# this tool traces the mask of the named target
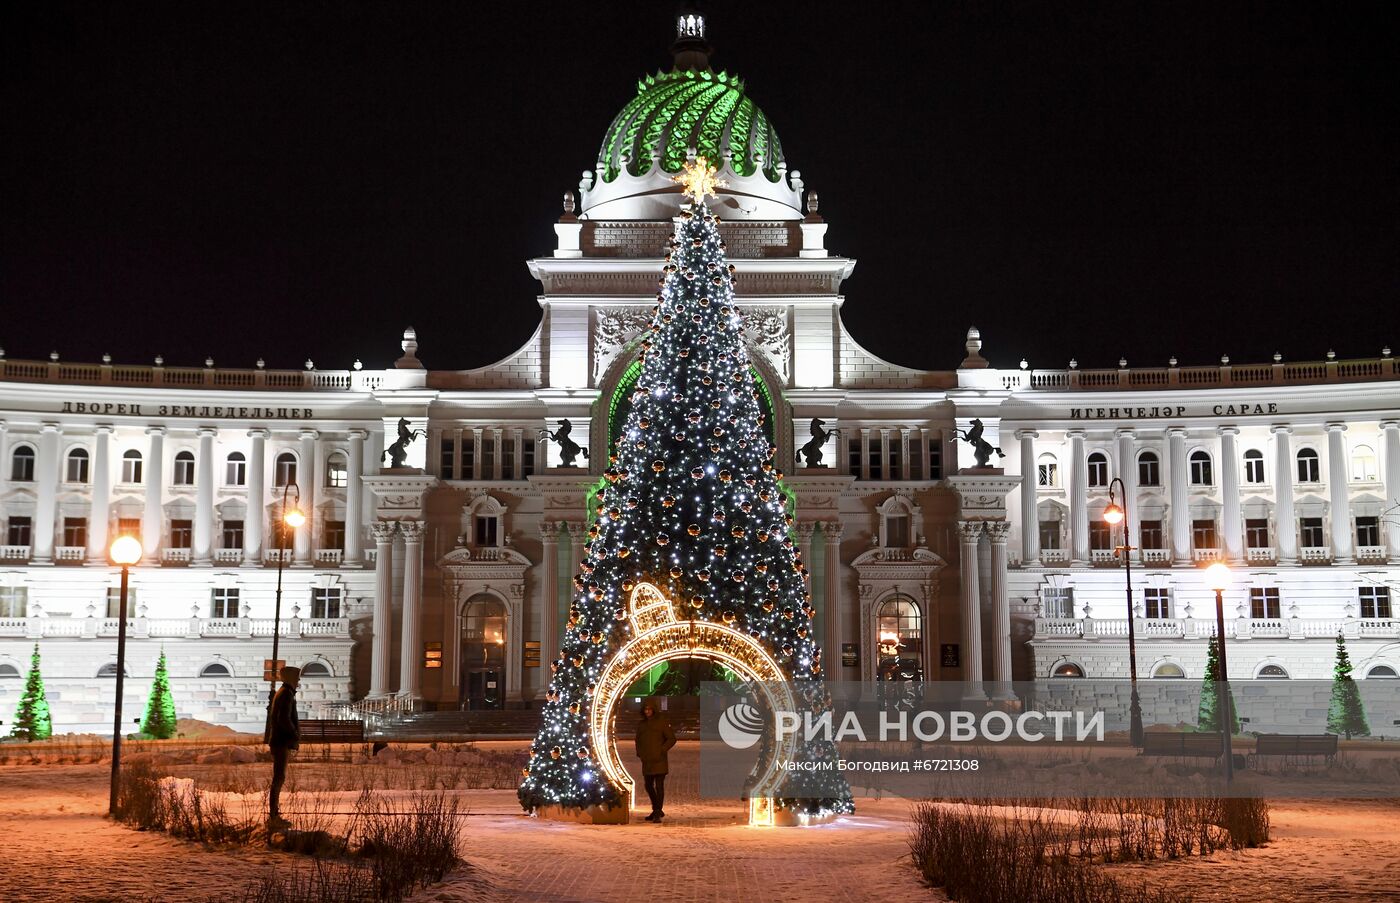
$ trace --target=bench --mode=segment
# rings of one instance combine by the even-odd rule
[[[1208,758],[1217,759],[1222,755],[1223,749],[1222,735],[1218,733],[1186,732],[1153,732],[1144,733],[1141,755],[1147,756]]]
[[[364,723],[360,720],[307,719],[299,722],[301,741],[305,743],[365,743]]]
[[[1285,764],[1296,764],[1321,758],[1330,764],[1335,760],[1338,748],[1338,736],[1331,734],[1259,734],[1256,742],[1255,757],[1285,757]]]

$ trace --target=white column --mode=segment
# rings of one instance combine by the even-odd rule
[[[889,442],[889,435],[890,431],[887,429],[880,429],[880,444],[881,470],[882,478],[887,481],[898,479],[891,471],[890,465]]]
[[[37,495],[33,526],[31,564],[52,564],[54,554],[61,429],[58,423],[42,423],[37,453],[36,468]]]
[[[899,432],[900,452],[900,459],[902,463],[902,472],[897,479],[906,480],[915,480],[920,479],[920,471],[916,463],[911,460],[910,455],[912,430],[908,428],[901,428]]]
[[[1341,564],[1352,563],[1354,559],[1354,547],[1349,496],[1347,451],[1344,434],[1347,428],[1346,423],[1332,422],[1325,425],[1328,436],[1329,489],[1333,562]]]
[[[1090,560],[1088,512],[1088,491],[1087,460],[1085,455],[1083,430],[1070,430],[1066,433],[1070,441],[1070,464],[1071,472],[1070,499],[1071,565],[1086,565]]]
[[[867,482],[870,478],[870,446],[869,442],[871,429],[867,428],[861,428],[859,432],[860,434],[860,453],[859,457],[860,463],[859,479]]]
[[[1298,554],[1298,535],[1294,511],[1293,476],[1294,462],[1292,456],[1289,437],[1293,431],[1286,425],[1276,425],[1272,427],[1275,444],[1275,462],[1273,479],[1275,494],[1275,543],[1279,565],[1291,565],[1296,563]]]
[[[991,560],[992,639],[992,677],[999,685],[993,692],[994,698],[1003,699],[1015,698],[1010,686],[1012,678],[1012,666],[1011,629],[1007,571],[1007,552],[1006,543],[1011,525],[1005,521],[991,521],[984,526],[990,543]]]
[[[503,432],[501,428],[492,428],[493,466],[492,472],[490,478],[494,480],[502,480],[504,451],[503,436]]]
[[[1123,484],[1125,500],[1124,505],[1127,515],[1125,526],[1127,542],[1135,551],[1131,553],[1134,558],[1140,557],[1140,519],[1138,499],[1135,433],[1132,429],[1123,428],[1116,430],[1118,467],[1118,475]]]
[[[358,567],[362,566],[363,522],[363,479],[364,441],[367,435],[364,430],[350,430],[348,434],[349,442],[345,530],[342,562],[345,566]]]
[[[1187,432],[1185,428],[1174,427],[1168,430],[1170,497],[1170,514],[1173,562],[1179,565],[1191,564],[1193,557],[1191,542],[1191,522],[1188,497],[1189,475],[1187,468],[1185,445]]]
[[[247,463],[247,507],[244,524],[244,564],[252,566],[262,564],[264,540],[264,529],[267,521],[265,480],[266,466],[265,460],[268,431],[264,429],[255,429],[248,432],[251,442],[251,451]]]
[[[986,698],[981,686],[982,676],[981,643],[981,614],[979,576],[979,543],[984,527],[982,521],[960,521],[958,526],[961,543],[960,563],[961,579],[961,650],[963,678],[968,684],[964,697],[973,700]]]
[[[391,618],[392,588],[392,552],[396,526],[392,521],[375,521],[370,526],[376,544],[375,579],[375,593],[372,614],[371,674],[369,696],[380,697],[389,694],[388,681],[391,663],[392,623]]]
[[[142,524],[142,542],[145,554],[150,560],[159,561],[163,534],[163,509],[162,504],[163,482],[163,441],[166,431],[164,427],[151,427],[146,431],[150,439],[143,474],[146,486],[145,501]]]
[[[88,561],[96,563],[106,563],[110,517],[111,475],[110,440],[114,430],[111,425],[103,424],[95,428],[92,479],[92,492],[90,512],[88,522]]]
[[[1021,521],[1023,566],[1039,566],[1038,469],[1035,448],[1036,430],[1022,429],[1015,434],[1020,443],[1021,471]]]
[[[1383,432],[1383,446],[1386,499],[1385,507],[1387,510],[1400,503],[1400,421],[1387,421],[1381,424]],[[1383,519],[1387,537],[1388,558],[1393,564],[1400,560],[1400,510]]]
[[[1234,426],[1222,426],[1217,429],[1221,444],[1221,481],[1222,503],[1221,530],[1221,548],[1226,559],[1233,564],[1242,563],[1244,558],[1244,543],[1240,494],[1239,459],[1235,438],[1240,431]]]
[[[214,490],[214,466],[213,439],[216,431],[211,428],[199,428],[196,432],[198,443],[196,483],[196,507],[191,555],[192,565],[212,566],[214,514],[213,506]]]
[[[822,614],[826,648],[823,653],[822,672],[828,682],[843,679],[843,670],[841,662],[841,650],[843,639],[841,604],[840,545],[842,534],[842,524],[828,521],[822,523],[825,557],[824,593]],[[926,661],[925,668],[930,667]]]
[[[484,430],[480,427],[472,429],[473,441],[473,467],[472,476],[463,478],[481,480],[489,476],[483,473],[484,451],[485,447],[483,442]]]
[[[547,665],[559,653],[558,626],[559,571],[559,532],[557,523],[541,523],[543,564],[540,610],[540,661],[542,677],[541,693],[547,689],[550,676]]]
[[[404,570],[403,613],[399,693],[406,696],[421,697],[420,680],[421,634],[422,580],[423,576],[422,555],[423,523],[411,519],[397,523],[404,540]]]
[[[303,567],[312,565],[312,541],[316,524],[315,495],[317,475],[318,431],[306,429],[300,432],[298,479],[298,488],[300,495],[299,507],[305,515],[305,523],[295,531],[293,539],[294,550],[293,565]]]

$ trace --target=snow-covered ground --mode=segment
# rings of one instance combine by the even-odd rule
[[[468,815],[461,853],[471,864],[417,899],[452,901],[521,900],[547,901],[838,900],[943,899],[940,893],[922,887],[906,856],[907,802],[897,799],[858,801],[858,814],[828,825],[801,829],[753,829],[745,826],[740,804],[698,798],[695,745],[684,743],[674,752],[665,823],[594,827],[525,818],[509,790],[454,790]],[[108,774],[105,764],[81,765],[13,765],[0,768],[0,827],[6,840],[0,859],[0,901],[225,901],[274,866],[282,870],[306,859],[252,847],[207,850],[191,843],[113,825],[105,819]],[[1189,892],[1196,900],[1400,901],[1400,803],[1388,801],[1342,802],[1282,801],[1273,807],[1274,840],[1267,848],[1200,859],[1110,867],[1115,874]],[[300,806],[349,809],[356,786],[312,796],[317,763],[300,763],[302,793],[290,795],[285,805],[295,823]],[[248,784],[264,779],[269,765],[218,765],[217,780]],[[400,763],[397,768],[428,773],[439,766]],[[513,751],[524,744],[500,743],[480,746]],[[411,772],[395,783],[401,787],[416,784]]]

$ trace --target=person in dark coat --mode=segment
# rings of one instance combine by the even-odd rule
[[[646,791],[652,804],[652,812],[645,820],[659,823],[664,817],[664,788],[668,767],[668,752],[676,743],[675,733],[669,721],[652,700],[648,700],[643,704],[642,717],[635,732],[635,747],[637,755],[641,761]]]
[[[280,816],[280,793],[285,781],[289,753],[299,748],[299,723],[296,708],[295,694],[301,673],[299,668],[286,666],[281,669],[282,686],[275,695],[269,708],[264,740],[270,748],[273,760],[273,773],[269,796],[269,827],[284,828],[291,824]]]

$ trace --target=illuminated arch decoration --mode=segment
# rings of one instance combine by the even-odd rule
[[[677,658],[701,658],[720,663],[758,687],[771,711],[796,711],[795,698],[781,668],[759,641],[729,626],[711,621],[678,619],[673,603],[653,584],[639,582],[630,595],[628,614],[633,636],[613,656],[596,683],[590,714],[589,732],[593,755],[607,778],[624,791],[631,805],[635,803],[635,784],[619,756],[613,724],[616,707],[634,681],[654,665]],[[795,732],[772,748],[750,793],[749,825],[773,825],[775,791],[785,775],[779,765],[794,758],[797,743]]]

